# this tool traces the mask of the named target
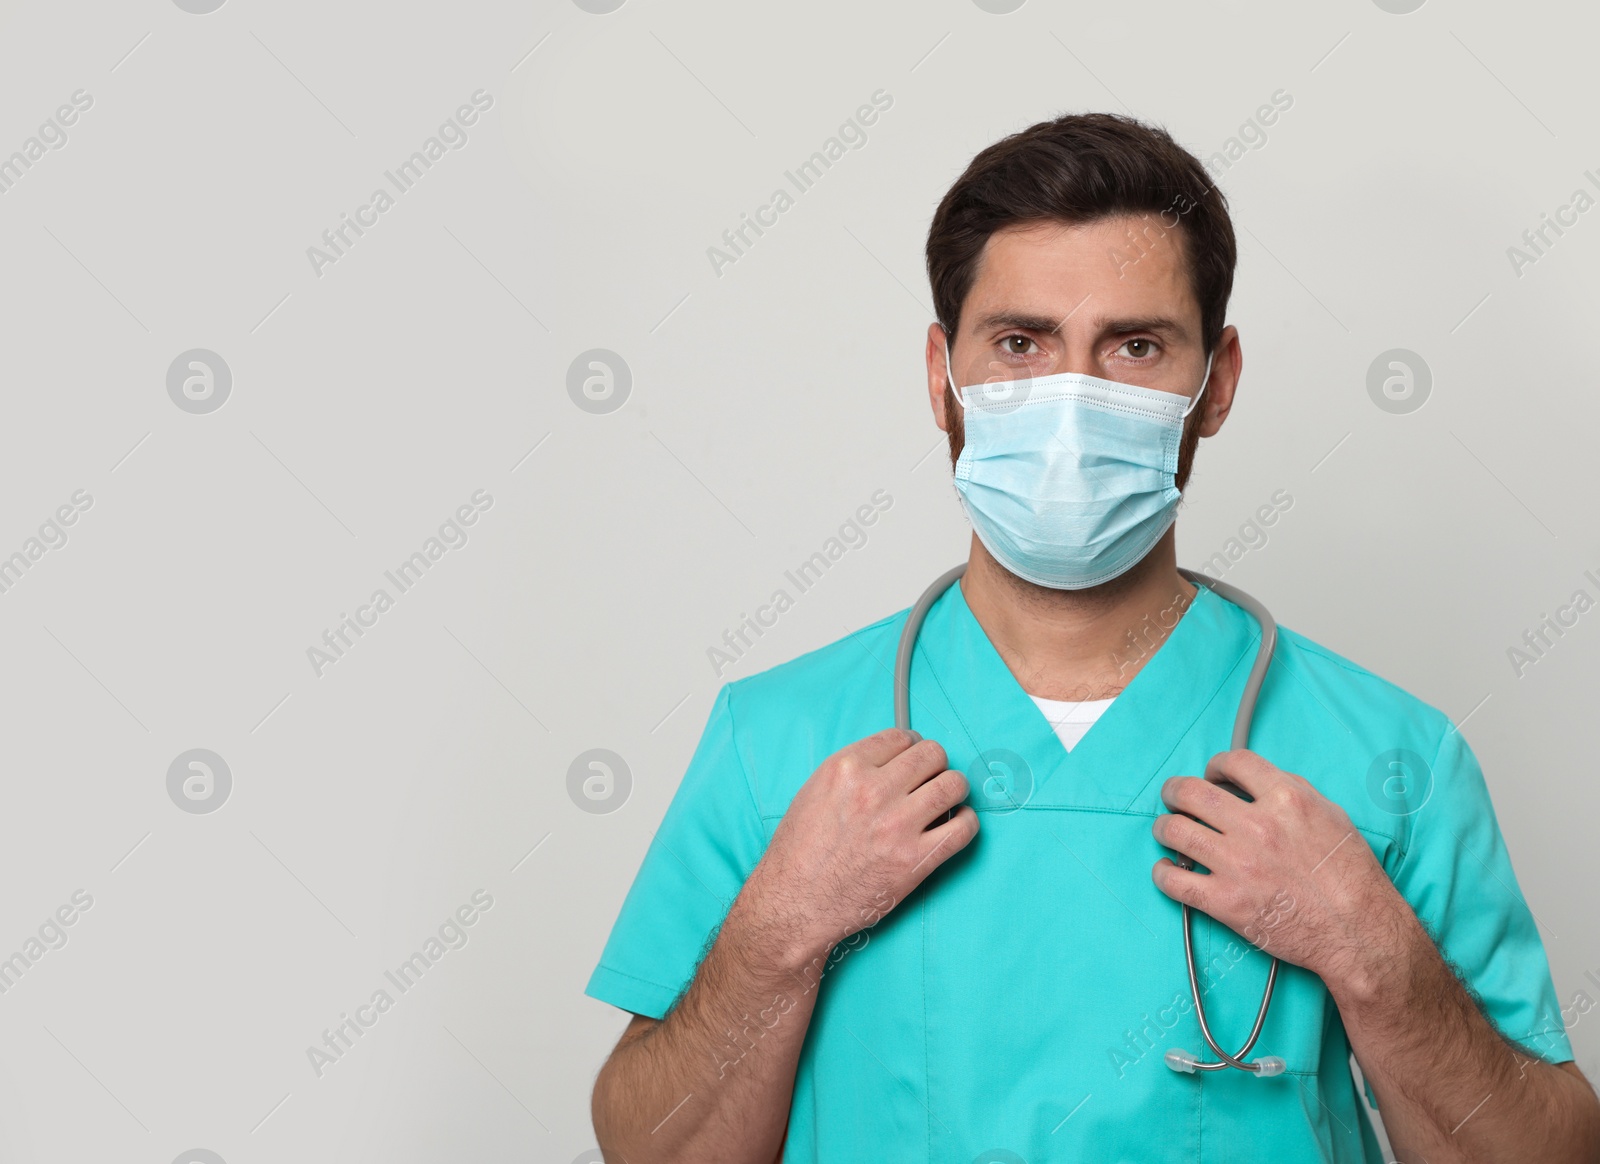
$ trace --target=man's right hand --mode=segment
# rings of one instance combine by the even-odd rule
[[[687,991],[661,1022],[637,1017],[597,1077],[592,1103],[596,1129],[608,1159],[769,1161],[781,1151],[798,1062],[819,992],[796,987],[795,977],[829,954],[837,943],[876,921],[978,832],[976,813],[964,804],[948,822],[940,818],[967,796],[968,782],[961,773],[947,770],[944,749],[905,730],[888,730],[851,744],[826,760],[798,791],[765,852],[745,883]],[[743,1030],[750,1045],[730,1043],[730,1026]]]
[[[963,804],[969,785],[963,773],[946,769],[947,758],[942,746],[905,729],[887,729],[849,745],[828,758],[799,789],[750,879],[760,898],[757,911],[785,928],[798,945],[794,952],[807,958],[822,954],[899,903],[938,866],[969,843],[979,830],[975,810]],[[955,805],[962,805],[947,822],[943,818]]]

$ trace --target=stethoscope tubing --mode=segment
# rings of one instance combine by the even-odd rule
[[[1277,642],[1277,623],[1266,607],[1242,589],[1179,566],[1179,572],[1194,585],[1203,586],[1248,612],[1259,624],[1261,635],[1257,653],[1240,700],[1232,732],[1231,749],[1246,749],[1256,706]],[[1205,1012],[1193,948],[1191,907],[1184,902],[1182,911],[1185,958],[1198,1024],[1206,1044],[1218,1058],[1218,1062],[1190,1062],[1191,1070],[1210,1071],[1232,1068],[1259,1074],[1262,1065],[1243,1061],[1258,1039],[1268,1012],[1280,964],[1278,957],[1272,957],[1261,1003],[1252,1029],[1243,1046],[1232,1055],[1223,1050],[1212,1034]],[[910,610],[898,644],[894,674],[894,704],[895,726],[904,730],[910,730],[910,668],[917,637],[929,609],[967,571],[965,562],[943,573],[929,585]],[[1181,853],[1175,863],[1183,869],[1193,869],[1194,861]]]

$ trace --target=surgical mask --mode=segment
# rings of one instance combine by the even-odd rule
[[[1071,373],[953,388],[964,413],[965,442],[955,467],[955,487],[973,528],[990,554],[1013,574],[1044,587],[1073,590],[1095,586],[1123,574],[1144,557],[1172,524],[1181,494],[1174,484],[1184,420],[1198,403],[1209,381],[1213,355],[1208,355],[1203,383],[1191,403],[1172,393]]]

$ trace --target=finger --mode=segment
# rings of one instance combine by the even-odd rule
[[[1168,779],[1162,787],[1161,798],[1168,807],[1196,818],[1220,832],[1226,834],[1238,829],[1247,807],[1245,802],[1211,782],[1190,776],[1179,776]]]
[[[1232,783],[1256,800],[1261,799],[1264,793],[1283,782],[1287,775],[1260,755],[1247,749],[1236,749],[1214,755],[1207,764],[1205,779],[1213,784]]]
[[[837,756],[852,756],[875,767],[881,767],[922,740],[920,734],[907,729],[889,728],[858,740],[841,749]]]
[[[908,809],[911,817],[920,828],[926,826],[965,800],[969,790],[969,782],[963,773],[946,769],[910,793]]]
[[[1204,824],[1195,821],[1185,816],[1173,814],[1163,814],[1156,817],[1151,831],[1159,843],[1212,869],[1229,865],[1222,834]]]
[[[1171,899],[1206,912],[1210,897],[1210,876],[1181,868],[1164,856],[1152,867],[1152,878],[1157,888]]]
[[[927,877],[932,871],[971,842],[978,832],[978,818],[976,813],[969,805],[961,805],[949,821],[929,829],[922,834],[922,851],[918,864],[913,870],[918,882]]]
[[[921,740],[902,751],[881,766],[887,786],[904,794],[909,794],[931,779],[948,768],[948,759],[943,747],[933,740]]]

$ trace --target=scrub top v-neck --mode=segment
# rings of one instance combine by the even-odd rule
[[[1070,753],[994,649],[956,585],[935,602],[919,635],[910,676],[912,728],[945,747],[950,767],[967,773],[980,833],[880,921],[838,945],[823,977],[798,1067],[783,1160],[970,1161],[989,1151],[1028,1161],[1382,1161],[1349,1067],[1349,1048],[1336,1007],[1316,975],[1284,963],[1257,1050],[1286,1060],[1286,1074],[1267,1080],[1237,1072],[1177,1075],[1161,1059],[1170,1047],[1203,1051],[1185,973],[1179,906],[1155,889],[1149,870],[1164,853],[1150,833],[1166,777],[1197,774],[1223,749],[1260,634],[1248,614],[1203,588],[1159,648]],[[1250,747],[1343,806],[1400,891],[1435,933],[1502,1033],[1553,1063],[1572,1059],[1541,942],[1519,891],[1476,758],[1442,712],[1284,627],[1258,706]],[[670,1011],[798,788],[831,753],[893,723],[891,672],[904,610],[817,651],[721,688],[688,769],[647,852],[585,992],[628,1011],[660,1019]],[[1227,928],[1197,914],[1193,931],[1208,1018],[1222,1043],[1238,1044],[1252,1024],[1270,959]],[[1427,768],[1427,784],[1395,799],[1382,760],[1402,752]],[[782,1015],[778,1005],[730,1031],[729,1061]]]
[[[1052,726],[1064,749],[1070,752],[1111,704],[1113,699],[1074,701],[1061,701],[1048,699],[1029,693],[1031,699]]]

